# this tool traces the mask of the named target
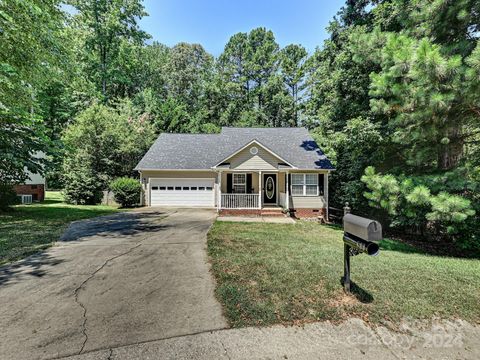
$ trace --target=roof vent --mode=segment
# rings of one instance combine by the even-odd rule
[[[258,148],[254,146],[250,148],[250,152],[253,156],[254,155],[258,154]]]

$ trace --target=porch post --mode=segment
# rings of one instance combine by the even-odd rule
[[[286,190],[286,199],[285,204],[287,212],[289,209],[289,184],[288,180],[289,176],[288,177],[288,172],[289,171],[285,172],[285,176]]]
[[[217,211],[220,211],[221,207],[221,190],[222,174],[220,170],[217,175],[218,181],[217,180],[218,185],[217,196]]]
[[[259,184],[258,192],[259,196],[258,207],[260,210],[262,207],[262,177],[262,173],[260,170],[258,174],[259,178]]]

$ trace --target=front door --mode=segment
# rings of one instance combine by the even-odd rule
[[[268,205],[269,204],[275,204],[277,203],[276,198],[277,197],[276,190],[277,186],[276,185],[277,174],[264,174],[263,183],[263,203]]]

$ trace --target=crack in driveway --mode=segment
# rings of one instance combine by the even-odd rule
[[[84,337],[84,341],[78,354],[81,354],[84,349],[88,339],[87,331],[86,327],[87,319],[87,309],[83,303],[78,299],[79,293],[82,288],[100,271],[111,261],[112,261],[130,253],[131,252],[142,245],[141,242],[145,239],[141,239],[139,243],[134,246],[130,248],[125,252],[109,258],[86,279],[74,290],[75,301],[83,310],[83,314],[82,333]]]
[[[74,290],[74,299],[77,304],[83,309],[83,314],[82,333],[84,337],[84,340],[78,354],[82,353],[85,347],[88,340],[87,327],[86,328],[87,318],[87,309],[85,305],[79,300],[79,293],[82,288],[100,271],[110,262],[121,257],[130,253],[137,248],[141,246],[143,241],[151,236],[144,236],[137,241],[136,245],[131,247],[126,251],[120,254],[114,256],[105,260],[103,264],[98,268]],[[166,218],[176,213],[177,211],[173,212],[173,213],[159,217],[156,221],[162,221]]]
[[[205,209],[183,209],[176,211],[145,211],[120,213],[115,216],[71,224],[59,245],[46,251],[45,256],[55,260],[56,269],[49,263],[42,263],[44,273],[41,278],[28,276],[19,277],[7,287],[0,287],[0,303],[7,304],[0,317],[0,325],[10,330],[4,334],[0,343],[0,358],[11,358],[12,354],[25,359],[77,356],[81,357],[95,349],[104,349],[103,358],[107,357],[112,348],[111,358],[116,358],[115,347],[171,337],[227,327],[221,306],[214,296],[214,281],[210,274],[206,250],[207,231],[215,217],[214,211]],[[31,270],[24,266],[22,274]]]

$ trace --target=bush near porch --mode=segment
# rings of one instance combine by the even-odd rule
[[[216,295],[223,305],[230,324],[235,327],[281,323],[291,324],[323,320],[339,321],[353,316],[372,322],[387,320],[397,321],[404,317],[427,319],[434,317],[449,318],[462,318],[472,322],[480,323],[480,260],[427,255],[408,245],[391,240],[384,240],[381,244],[381,254],[377,257],[361,255],[352,258],[352,275],[355,296],[345,296],[340,279],[343,274],[343,246],[341,229],[304,221],[291,225],[256,223],[216,222],[208,234],[208,250],[217,284]]]

